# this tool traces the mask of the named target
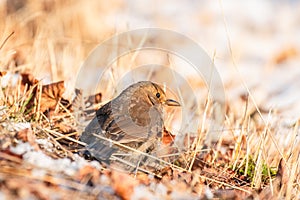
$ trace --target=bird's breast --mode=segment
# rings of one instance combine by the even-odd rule
[[[136,125],[141,126],[150,126],[155,124],[157,120],[161,120],[162,116],[162,113],[158,107],[144,103],[140,103],[138,104],[131,104],[128,108],[128,113],[131,119]]]

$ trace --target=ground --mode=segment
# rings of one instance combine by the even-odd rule
[[[298,89],[300,51],[298,1],[249,1],[241,3],[237,1],[167,1],[161,2],[113,1],[109,4],[99,1],[36,1],[2,0],[0,4],[1,13],[0,70],[1,89],[0,94],[0,199],[192,199],[256,199],[300,199],[299,115],[300,111]],[[162,141],[169,153],[181,152],[156,170],[150,169],[125,173],[97,161],[85,160],[79,152],[83,144],[77,139],[93,115],[95,110],[118,94],[132,80],[152,80],[166,85],[168,94],[182,103],[181,109],[166,110],[165,129]],[[106,51],[100,51],[104,42],[122,32],[154,27],[160,30],[171,30],[184,35],[178,38],[163,34],[150,39],[148,44],[157,45],[157,49],[142,49],[115,56],[111,63],[107,62],[109,52],[122,52],[124,47],[131,48],[135,43],[143,47],[151,35],[112,41]],[[176,48],[179,52],[186,49],[193,53],[186,44],[191,39],[204,49],[194,54],[214,64],[217,75],[222,79],[222,86],[215,90],[217,94],[225,93],[224,99],[214,98],[212,85],[205,75],[210,68],[203,63],[200,75],[191,64],[192,60],[186,59],[181,53],[168,51],[158,47]],[[222,106],[221,113],[216,109],[216,105]],[[95,75],[104,72],[100,78]],[[93,49],[97,54],[89,54]]]

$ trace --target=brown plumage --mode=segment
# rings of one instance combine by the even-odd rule
[[[165,93],[160,86],[149,81],[143,81],[134,84],[125,89],[121,94],[114,99],[103,106],[96,112],[96,116],[85,129],[80,138],[80,140],[87,144],[87,150],[90,152],[91,156],[101,161],[108,161],[113,153],[120,152],[129,152],[124,148],[94,136],[94,134],[119,142],[119,143],[144,152],[150,152],[158,138],[160,138],[163,130],[163,106],[179,106],[179,103],[171,99],[167,99]]]

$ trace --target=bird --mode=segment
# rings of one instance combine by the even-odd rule
[[[131,85],[124,90],[116,97],[104,105],[96,111],[96,115],[86,127],[81,135],[79,140],[86,143],[85,151],[85,155],[101,162],[110,163],[112,155],[117,154],[121,155],[130,152],[129,148],[138,150],[145,153],[151,153],[155,147],[156,144],[162,136],[162,132],[164,127],[163,110],[165,106],[180,106],[180,103],[172,99],[168,99],[163,89],[156,83],[149,81],[141,81]],[[129,157],[132,161],[133,153],[129,153]]]

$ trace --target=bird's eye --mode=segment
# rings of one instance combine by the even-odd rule
[[[156,97],[159,98],[160,98],[160,93],[156,93]]]

